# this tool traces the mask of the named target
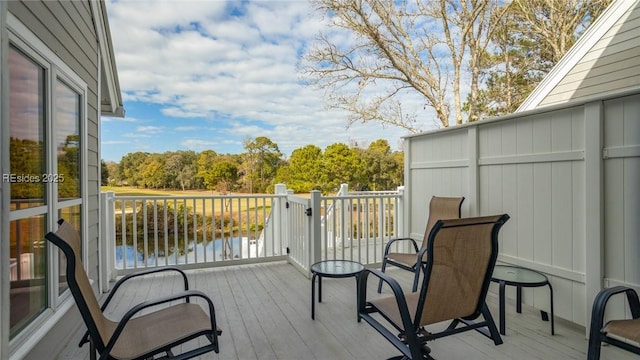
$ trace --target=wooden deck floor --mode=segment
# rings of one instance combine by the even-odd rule
[[[367,324],[356,322],[355,281],[351,279],[323,279],[323,302],[316,306],[316,320],[310,320],[310,281],[289,264],[281,262],[188,271],[191,288],[203,291],[211,297],[215,305],[219,327],[224,331],[220,339],[220,354],[211,353],[198,359],[386,359],[400,353]],[[541,320],[538,311],[524,305],[522,314],[517,314],[512,303],[507,302],[507,334],[503,336],[504,344],[495,347],[492,341],[473,331],[430,342],[434,359],[586,359],[587,342],[584,337],[584,329],[556,318],[556,336],[550,336],[550,324]],[[172,276],[155,276],[142,281],[132,281],[106,314],[115,319],[137,302],[181,289],[180,278]],[[88,346],[77,348],[77,342],[83,332],[84,327],[73,334],[68,345],[57,359],[88,359]],[[612,347],[604,347],[602,359],[636,359],[629,354]],[[402,281],[404,288],[410,288],[409,272],[393,269],[388,272]],[[498,313],[495,287],[489,295],[488,303],[496,322]],[[370,284],[370,293],[374,293],[374,284]],[[157,331],[162,331],[160,324]]]

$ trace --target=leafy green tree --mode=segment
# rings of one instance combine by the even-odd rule
[[[123,182],[131,186],[136,186],[141,187],[145,186],[144,179],[142,172],[142,166],[145,161],[150,155],[149,153],[145,152],[136,152],[134,153],[128,153],[127,155],[123,156],[120,162],[120,173],[122,177]]]
[[[122,177],[120,173],[120,167],[118,163],[111,161],[106,162],[106,164],[108,171],[109,178],[108,179],[108,185],[120,185],[123,181]]]
[[[165,183],[165,174],[164,170],[165,164],[164,158],[161,154],[153,153],[145,159],[145,160],[140,166],[143,185],[146,188],[151,188],[155,189],[162,188]]]
[[[217,190],[222,193],[226,193],[232,189],[236,183],[238,179],[238,168],[236,164],[230,161],[224,160],[216,163],[211,171],[212,179],[215,185]]]
[[[243,167],[245,180],[248,184],[248,189],[249,193],[258,192],[266,192],[269,186],[273,184],[278,167],[282,164],[282,155],[277,145],[267,137],[261,136],[254,139],[248,138],[244,139],[244,148],[248,151],[245,155],[242,167]]]
[[[367,181],[367,188],[371,190],[391,190],[400,184],[396,182],[395,175],[398,165],[394,158],[387,140],[379,139],[370,144],[366,150],[362,152]]]
[[[166,186],[172,188],[179,188],[183,190],[189,189],[194,187],[196,181],[197,167],[197,154],[193,151],[178,151],[176,152],[165,153],[165,169],[167,178],[167,182]]]
[[[293,150],[289,159],[288,164],[278,169],[276,180],[278,182],[286,183],[288,188],[292,189],[295,192],[309,192],[315,189],[320,189],[322,161],[322,150],[315,145],[307,145],[303,147]]]
[[[110,176],[109,169],[106,163],[102,158],[101,161],[101,185],[104,186],[109,185],[109,178]]]
[[[209,171],[212,169],[218,155],[215,151],[211,150],[205,150],[197,155],[197,162],[196,169],[197,167],[196,182],[197,186],[202,186],[210,190],[213,190],[213,187],[210,188],[207,184],[205,180]]]
[[[325,149],[322,159],[322,170],[321,185],[323,192],[328,193],[337,191],[342,183],[347,183],[351,189],[361,189],[365,183],[364,174],[364,163],[361,156],[356,150],[342,143],[334,143]]]
[[[395,169],[392,173],[392,179],[393,183],[399,186],[404,184],[404,153],[401,151],[393,152],[392,156],[396,165]]]

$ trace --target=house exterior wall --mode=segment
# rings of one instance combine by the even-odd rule
[[[636,265],[640,253],[640,202],[640,124],[640,95],[626,93],[586,103],[575,102],[516,114],[463,126],[407,137],[407,182],[409,231],[412,237],[421,238],[424,230],[428,200],[433,195],[466,196],[463,216],[507,213],[512,217],[502,229],[499,243],[499,261],[545,272],[554,286],[555,315],[588,328],[592,299],[603,286],[623,284],[640,289],[640,268]],[[549,308],[548,289],[541,288],[524,290],[524,302],[544,310]]]
[[[615,91],[640,86],[640,64],[637,60],[640,55],[640,1],[636,1],[634,5],[621,17],[617,21],[595,44],[543,99],[538,106],[546,106],[566,102],[570,100],[583,99],[609,91]]]
[[[93,24],[91,5],[89,1],[7,1],[8,12],[28,28],[36,37],[86,84],[87,90],[84,106],[86,106],[86,121],[81,125],[85,134],[83,147],[85,152],[82,168],[83,184],[83,233],[85,252],[85,263],[88,268],[89,277],[96,280],[93,285],[97,290],[98,268],[98,234],[99,188],[100,184],[99,169],[100,162],[99,155],[99,78],[100,70],[97,35]],[[30,338],[26,344],[21,344],[17,355],[14,346],[10,358],[40,359],[49,357],[57,352],[80,323],[79,314],[72,307],[73,299],[69,296],[65,301],[66,305],[60,306],[43,324],[37,331],[38,335]],[[3,333],[3,346],[9,335]]]
[[[85,222],[86,233],[85,237],[89,255],[87,261],[90,278],[98,279],[98,257],[97,253],[98,233],[99,184],[98,131],[99,118],[98,93],[98,76],[99,72],[98,51],[95,31],[92,24],[92,15],[88,1],[51,2],[47,1],[10,1],[7,9],[24,24],[29,24],[31,31],[42,41],[88,84],[87,103],[87,115],[86,130],[87,134],[86,143],[88,151],[86,160],[87,194],[86,204],[88,217]]]
[[[6,25],[7,17],[7,2],[0,0],[0,104],[5,104],[8,97],[8,63],[7,59],[8,41],[8,33]],[[8,239],[10,235],[9,229],[4,226],[0,227],[0,304],[8,304],[10,300],[10,290],[3,285],[9,283],[10,275],[8,270],[10,267],[8,256],[1,256],[10,252],[10,245],[8,241],[2,241],[1,239]],[[0,106],[0,173],[7,173],[9,169],[9,144],[5,144],[2,140],[8,131],[9,127],[8,121],[9,113],[7,106]],[[0,359],[5,359],[9,357],[8,343],[10,324],[10,313],[7,306],[0,306]],[[9,215],[9,201],[4,201],[9,195],[5,184],[0,181],[0,222]]]

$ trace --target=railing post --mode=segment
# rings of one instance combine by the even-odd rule
[[[343,253],[346,246],[351,246],[350,237],[351,229],[348,229],[349,224],[348,219],[350,218],[352,210],[352,206],[351,201],[345,198],[348,194],[348,184],[342,184],[339,196],[341,196],[340,203],[341,208],[340,227],[341,245]],[[347,245],[347,240],[349,242]],[[337,257],[337,251],[336,254]]]
[[[585,289],[585,324],[589,324],[591,320],[591,307],[596,296],[603,287],[603,280],[605,276],[604,251],[604,183],[602,150],[604,141],[604,106],[601,100],[585,104],[584,111],[584,158],[584,205],[585,263]],[[586,336],[589,337],[589,329],[586,329]]]
[[[287,215],[286,213],[287,209],[286,205],[287,199],[286,197],[278,197],[275,203],[276,203],[272,213],[273,213],[273,219],[274,233],[277,239],[280,239],[280,255],[287,254],[287,249],[289,245],[289,241],[288,234],[285,234],[285,228],[283,225]],[[287,190],[285,184],[280,183],[275,185],[274,191],[275,195],[287,195]]]
[[[309,266],[314,263],[320,261],[322,257],[321,251],[322,247],[321,224],[321,192],[317,190],[311,191],[310,203],[311,217],[310,215],[309,240],[309,259],[310,261]]]
[[[465,203],[463,204],[462,215],[464,218],[464,206],[468,206],[469,212],[468,211],[469,216],[480,216],[480,201],[479,192],[480,186],[479,163],[479,152],[478,125],[474,125],[467,128],[468,166],[467,164],[468,172],[468,190]]]
[[[394,228],[394,237],[406,237],[408,233],[408,223],[405,223],[405,219],[404,215],[405,211],[404,208],[405,200],[404,202],[405,192],[405,186],[398,186],[397,189],[399,195],[396,206],[396,222]]]
[[[114,255],[115,243],[115,217],[114,202],[115,192],[102,192],[100,195],[100,217],[101,215],[100,223],[101,225],[98,252],[99,250],[99,266],[100,270],[99,283],[99,287],[101,292],[105,293],[109,291],[109,282],[114,279],[115,267]]]

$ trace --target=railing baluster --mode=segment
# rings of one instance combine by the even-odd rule
[[[206,205],[204,197],[202,200],[202,204],[203,232],[203,243],[204,263],[207,263],[207,248],[206,223]]]
[[[126,269],[127,267],[127,250],[126,235],[127,237],[126,228],[126,214],[125,209],[126,201],[122,199],[121,206],[121,231],[122,237],[121,239],[122,245],[123,268]],[[135,251],[135,247],[134,250]]]
[[[158,267],[158,249],[159,245],[158,240],[158,224],[157,203],[157,199],[154,199],[153,203],[153,207],[154,231],[154,253],[155,267]]]
[[[173,229],[174,235],[174,249],[175,261],[175,265],[178,265],[178,256],[180,251],[179,247],[178,236],[179,231],[178,224],[178,207],[177,200],[175,197],[173,200],[173,213],[174,225]]]
[[[365,256],[367,264],[371,262],[369,247],[370,248],[371,233],[370,228],[370,215],[369,217],[370,203],[375,200],[375,196],[371,198],[367,198],[365,205],[364,223],[366,227],[364,233],[365,233],[364,238],[366,246],[365,249]],[[375,237],[374,239],[374,249],[375,247]]]

